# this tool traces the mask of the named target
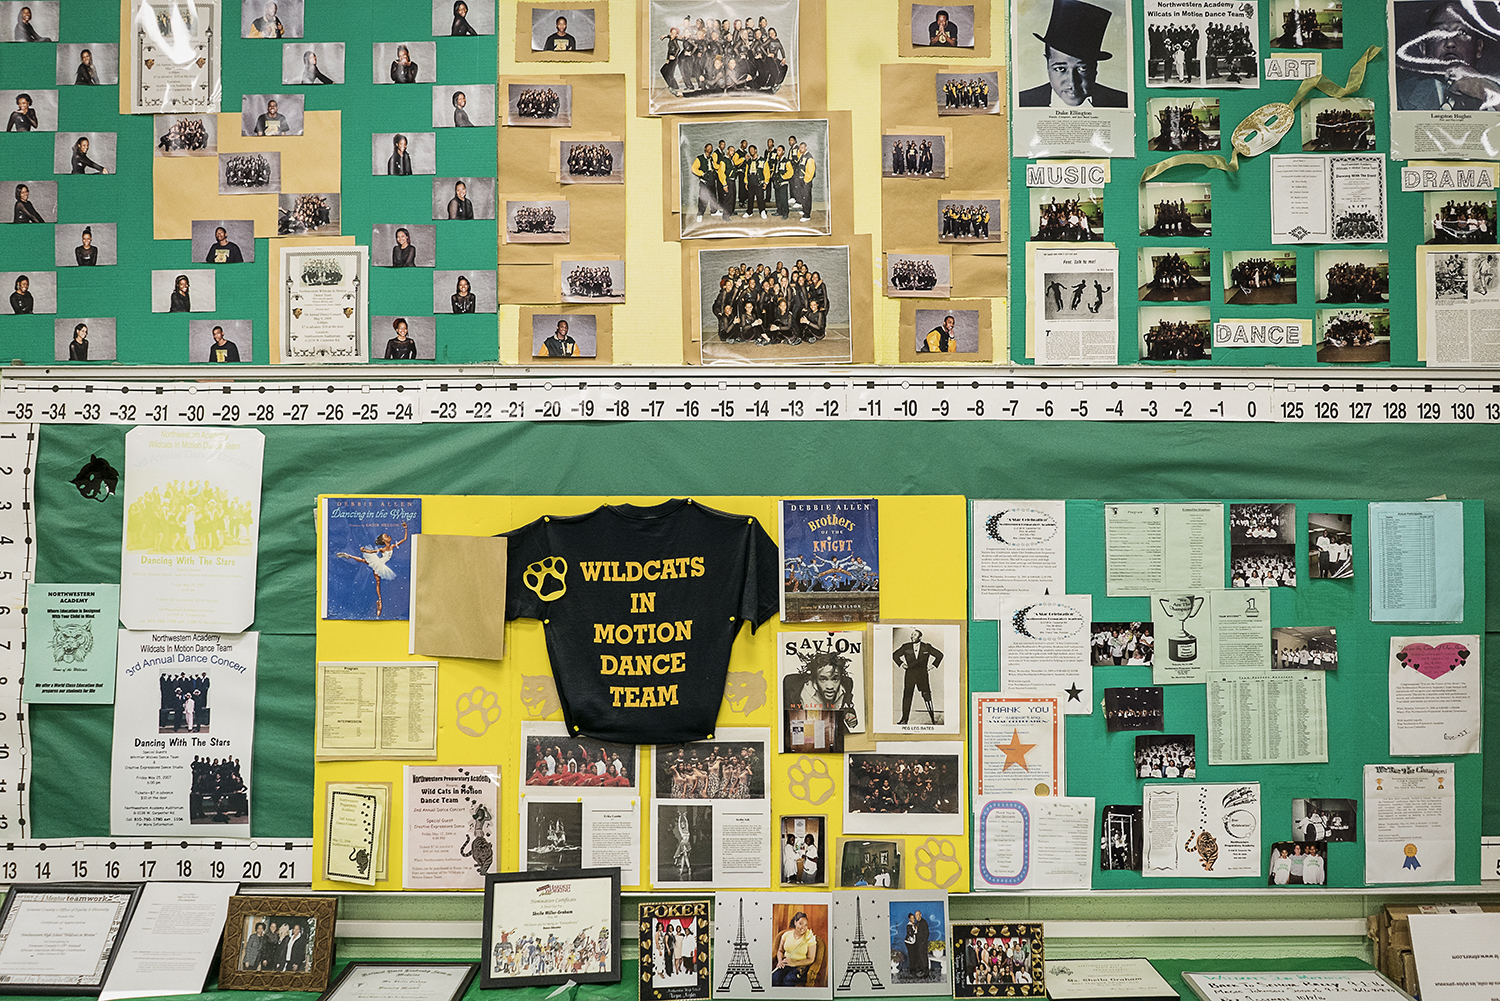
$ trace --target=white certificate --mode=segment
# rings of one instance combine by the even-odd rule
[[[264,435],[253,429],[178,427],[136,427],[126,434],[120,621],[130,630],[188,630],[231,633],[243,632],[254,620]]]
[[[12,887],[0,933],[0,965],[6,985],[41,987],[67,984],[77,994],[82,988],[99,987],[103,982],[119,940],[129,919],[136,896],[135,888],[90,892],[34,890]]]
[[[1366,846],[1365,883],[1422,884],[1455,880],[1455,769],[1452,763],[1364,765],[1364,838]]]
[[[280,359],[287,363],[362,363],[368,361],[369,316],[368,311],[368,246],[339,246],[307,247],[282,247],[280,253]]]
[[[972,758],[973,792],[976,797],[1059,796],[1065,791],[1063,743],[1063,716],[1058,710],[1058,699],[1053,697],[1008,697],[986,693],[974,693],[972,697]]]
[[[99,1001],[130,998],[196,994],[202,991],[222,933],[230,897],[238,891],[239,883],[199,883],[147,882],[103,989]]]
[[[1089,715],[1093,712],[1091,650],[1092,595],[1011,597],[1001,603],[999,676],[1002,693],[1008,696],[1034,696],[1055,697],[1066,715]]]
[[[1500,913],[1466,913],[1462,914],[1413,914],[1409,917],[1414,956],[1424,1001],[1493,1001],[1500,993]]]
[[[219,0],[174,0],[170,3],[133,3],[130,33],[132,87],[130,99],[132,114],[179,114],[220,110],[220,40],[223,33]]]
[[[1021,594],[1063,594],[1066,590],[1066,501],[1014,501],[974,500],[972,506],[974,568],[973,618],[983,620],[1000,618],[999,604],[1004,597]]]
[[[1479,753],[1481,730],[1481,637],[1477,635],[1403,636],[1391,637],[1389,668],[1390,749],[1392,755],[1449,755]]]

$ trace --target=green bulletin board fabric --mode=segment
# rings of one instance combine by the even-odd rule
[[[1152,182],[1212,184],[1212,228],[1210,237],[1155,238],[1138,235],[1138,184],[1142,170],[1173,155],[1148,150],[1147,100],[1159,98],[1218,98],[1220,105],[1222,156],[1229,159],[1231,134],[1239,122],[1266,103],[1291,101],[1300,82],[1262,79],[1259,90],[1147,88],[1142,4],[1134,3],[1136,159],[1111,159],[1111,181],[1104,188],[1105,239],[1119,247],[1119,364],[1139,364],[1138,307],[1151,304],[1136,302],[1138,249],[1205,246],[1211,250],[1211,295],[1207,306],[1212,319],[1314,319],[1318,309],[1338,308],[1317,305],[1314,285],[1316,252],[1320,249],[1388,249],[1392,366],[1417,366],[1416,321],[1421,297],[1416,286],[1414,248],[1423,244],[1423,194],[1401,192],[1400,164],[1387,160],[1388,243],[1272,247],[1270,218],[1270,155],[1302,153],[1301,123],[1306,103],[1298,107],[1296,124],[1277,146],[1259,156],[1240,159],[1236,174],[1193,165],[1172,168]],[[1362,89],[1354,96],[1375,101],[1376,151],[1389,153],[1389,74],[1391,69],[1384,2],[1351,0],[1346,6],[1343,49],[1322,50],[1323,73],[1339,87],[1369,45],[1383,49],[1367,66]],[[1297,252],[1297,302],[1289,305],[1224,305],[1223,253],[1231,251],[1268,251],[1272,249]],[[1026,149],[1018,146],[1011,162],[1011,226],[1015,248],[1011,278],[1011,360],[1025,364],[1027,288],[1023,252],[1025,242],[1036,232],[1025,175]],[[1153,366],[1317,366],[1315,346],[1300,347],[1216,349],[1211,360],[1200,362],[1152,362]],[[1271,56],[1268,3],[1262,3],[1259,24],[1261,58]],[[1041,60],[1040,44],[1026,39],[1012,61]],[[1329,365],[1332,370],[1352,371],[1350,366]]]
[[[280,428],[267,429],[256,630],[262,631],[252,796],[254,836],[311,836],[311,735],[314,599],[314,498],[320,493],[576,494],[689,496],[695,493],[810,495],[957,493],[973,498],[1216,499],[1298,500],[1300,517],[1313,508],[1339,510],[1332,500],[1411,499],[1440,495],[1489,501],[1482,529],[1476,512],[1466,519],[1466,546],[1477,555],[1500,508],[1500,441],[1485,427],[1442,428],[1218,424],[846,423],[740,425],[719,423],[418,426],[375,430]],[[36,481],[39,582],[115,582],[119,574],[120,503],[84,501],[67,481],[95,453],[123,469],[124,427],[42,427]],[[52,707],[34,715],[34,836],[107,836],[110,710]],[[1460,884],[1477,880],[1477,834],[1500,834],[1500,779],[1481,780],[1481,759],[1460,762]],[[1087,541],[1102,540],[1102,525],[1082,513],[1075,519],[1069,578],[1079,582],[1102,573],[1102,556]],[[1340,714],[1331,700],[1331,743],[1363,725],[1372,731],[1361,738],[1372,749],[1383,747],[1384,713]],[[1469,615],[1500,621],[1493,565],[1480,578],[1477,565],[1468,577]],[[971,628],[971,672],[978,687],[996,673],[993,623]],[[1323,780],[1357,790],[1357,771],[1333,772],[1303,765],[1309,786],[1298,795],[1322,795]],[[1500,659],[1486,642],[1486,706],[1490,719],[1500,719]],[[1385,652],[1370,638],[1359,664],[1345,663],[1339,671],[1385,679]],[[1339,881],[1363,868],[1357,845],[1339,845],[1342,852],[1330,876]],[[1316,593],[1305,584],[1293,595],[1277,596],[1302,624],[1322,624],[1296,607]],[[1070,731],[1075,767],[1090,768],[1089,740]],[[1500,760],[1500,732],[1491,726],[1484,743],[1491,760]],[[1169,713],[1193,698],[1185,689],[1168,699]],[[1347,600],[1354,611],[1365,600],[1357,585]],[[1073,510],[1098,512],[1098,504],[1076,500]],[[1320,580],[1325,594],[1348,585]]]
[[[431,85],[373,85],[373,43],[433,40],[437,42],[437,85],[489,84],[497,78],[496,37],[432,38],[429,6],[391,0],[354,4],[308,4],[304,42],[345,42],[346,83],[308,87],[281,83],[282,41],[239,42],[240,3],[225,0],[224,20],[232,39],[223,44],[223,111],[238,116],[242,94],[304,93],[307,111],[341,110],[342,233],[368,246],[373,223],[431,224],[432,175],[371,176],[372,132],[436,132],[437,177],[493,177],[496,173],[497,128],[432,128]],[[153,116],[119,114],[117,87],[58,87],[60,130],[118,132],[117,172],[104,176],[52,175],[54,132],[5,134],[3,178],[57,181],[60,223],[118,223],[119,266],[58,268],[58,314],[4,317],[1,358],[33,365],[54,363],[53,320],[64,317],[117,317],[119,363],[141,365],[177,365],[188,361],[188,314],[151,314],[147,271],[208,267],[191,261],[189,240],[153,240],[152,154],[156,138]],[[218,310],[191,317],[253,320],[253,362],[268,363],[268,240],[261,234],[253,263],[215,268]],[[437,270],[493,271],[497,262],[495,220],[443,221],[437,223]],[[433,268],[372,268],[369,301],[370,315],[432,315]],[[437,316],[437,363],[495,362],[498,356],[497,313]],[[54,227],[50,225],[6,225],[0,248],[0,271],[54,271]],[[56,45],[8,45],[0,62],[0,89],[54,87]],[[119,4],[98,1],[64,6],[61,42],[96,42],[119,38]],[[372,328],[378,358],[391,331]]]

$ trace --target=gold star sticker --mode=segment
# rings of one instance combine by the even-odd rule
[[[1007,744],[995,744],[996,748],[1004,753],[1005,759],[1002,773],[1014,764],[1025,770],[1030,771],[1024,756],[1037,745],[1021,743],[1017,729],[1013,729],[1011,741]]]

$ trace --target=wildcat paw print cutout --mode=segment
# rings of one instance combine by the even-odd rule
[[[498,722],[502,715],[497,693],[477,687],[459,696],[456,702],[456,726],[461,732],[474,737],[483,736],[492,725]]]
[[[919,878],[941,889],[946,889],[955,884],[962,874],[962,865],[950,840],[929,838],[916,849],[916,861],[915,872]]]
[[[810,805],[818,805],[828,800],[835,790],[834,781],[828,769],[827,763],[820,758],[802,755],[791,766],[788,773],[789,791],[793,798],[806,802]]]
[[[567,563],[563,557],[552,556],[528,565],[523,575],[523,583],[542,600],[548,602],[556,600],[564,596],[567,589],[566,583]]]

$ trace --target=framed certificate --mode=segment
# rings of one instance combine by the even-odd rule
[[[131,55],[131,114],[179,114],[217,112],[220,107],[220,86],[221,10],[219,0],[191,0],[187,3],[166,5],[138,2],[132,4],[132,20],[129,28]]]
[[[356,961],[347,965],[335,982],[324,992],[319,1001],[460,1001],[481,966],[476,962],[378,962]]]
[[[292,363],[359,363],[368,362],[368,283],[369,247],[341,245],[317,247],[285,247],[281,249],[280,328],[281,361]]]
[[[238,896],[230,897],[220,956],[219,981],[220,989],[271,991],[323,991],[328,985],[333,953],[337,898],[333,896]]]
[[[617,983],[621,976],[619,941],[620,872],[619,868],[494,873],[487,876],[485,887],[481,987],[486,990],[510,987],[554,985],[571,981],[579,983]]]
[[[13,884],[0,911],[0,990],[7,994],[99,995],[144,885],[78,883],[45,885]]]

